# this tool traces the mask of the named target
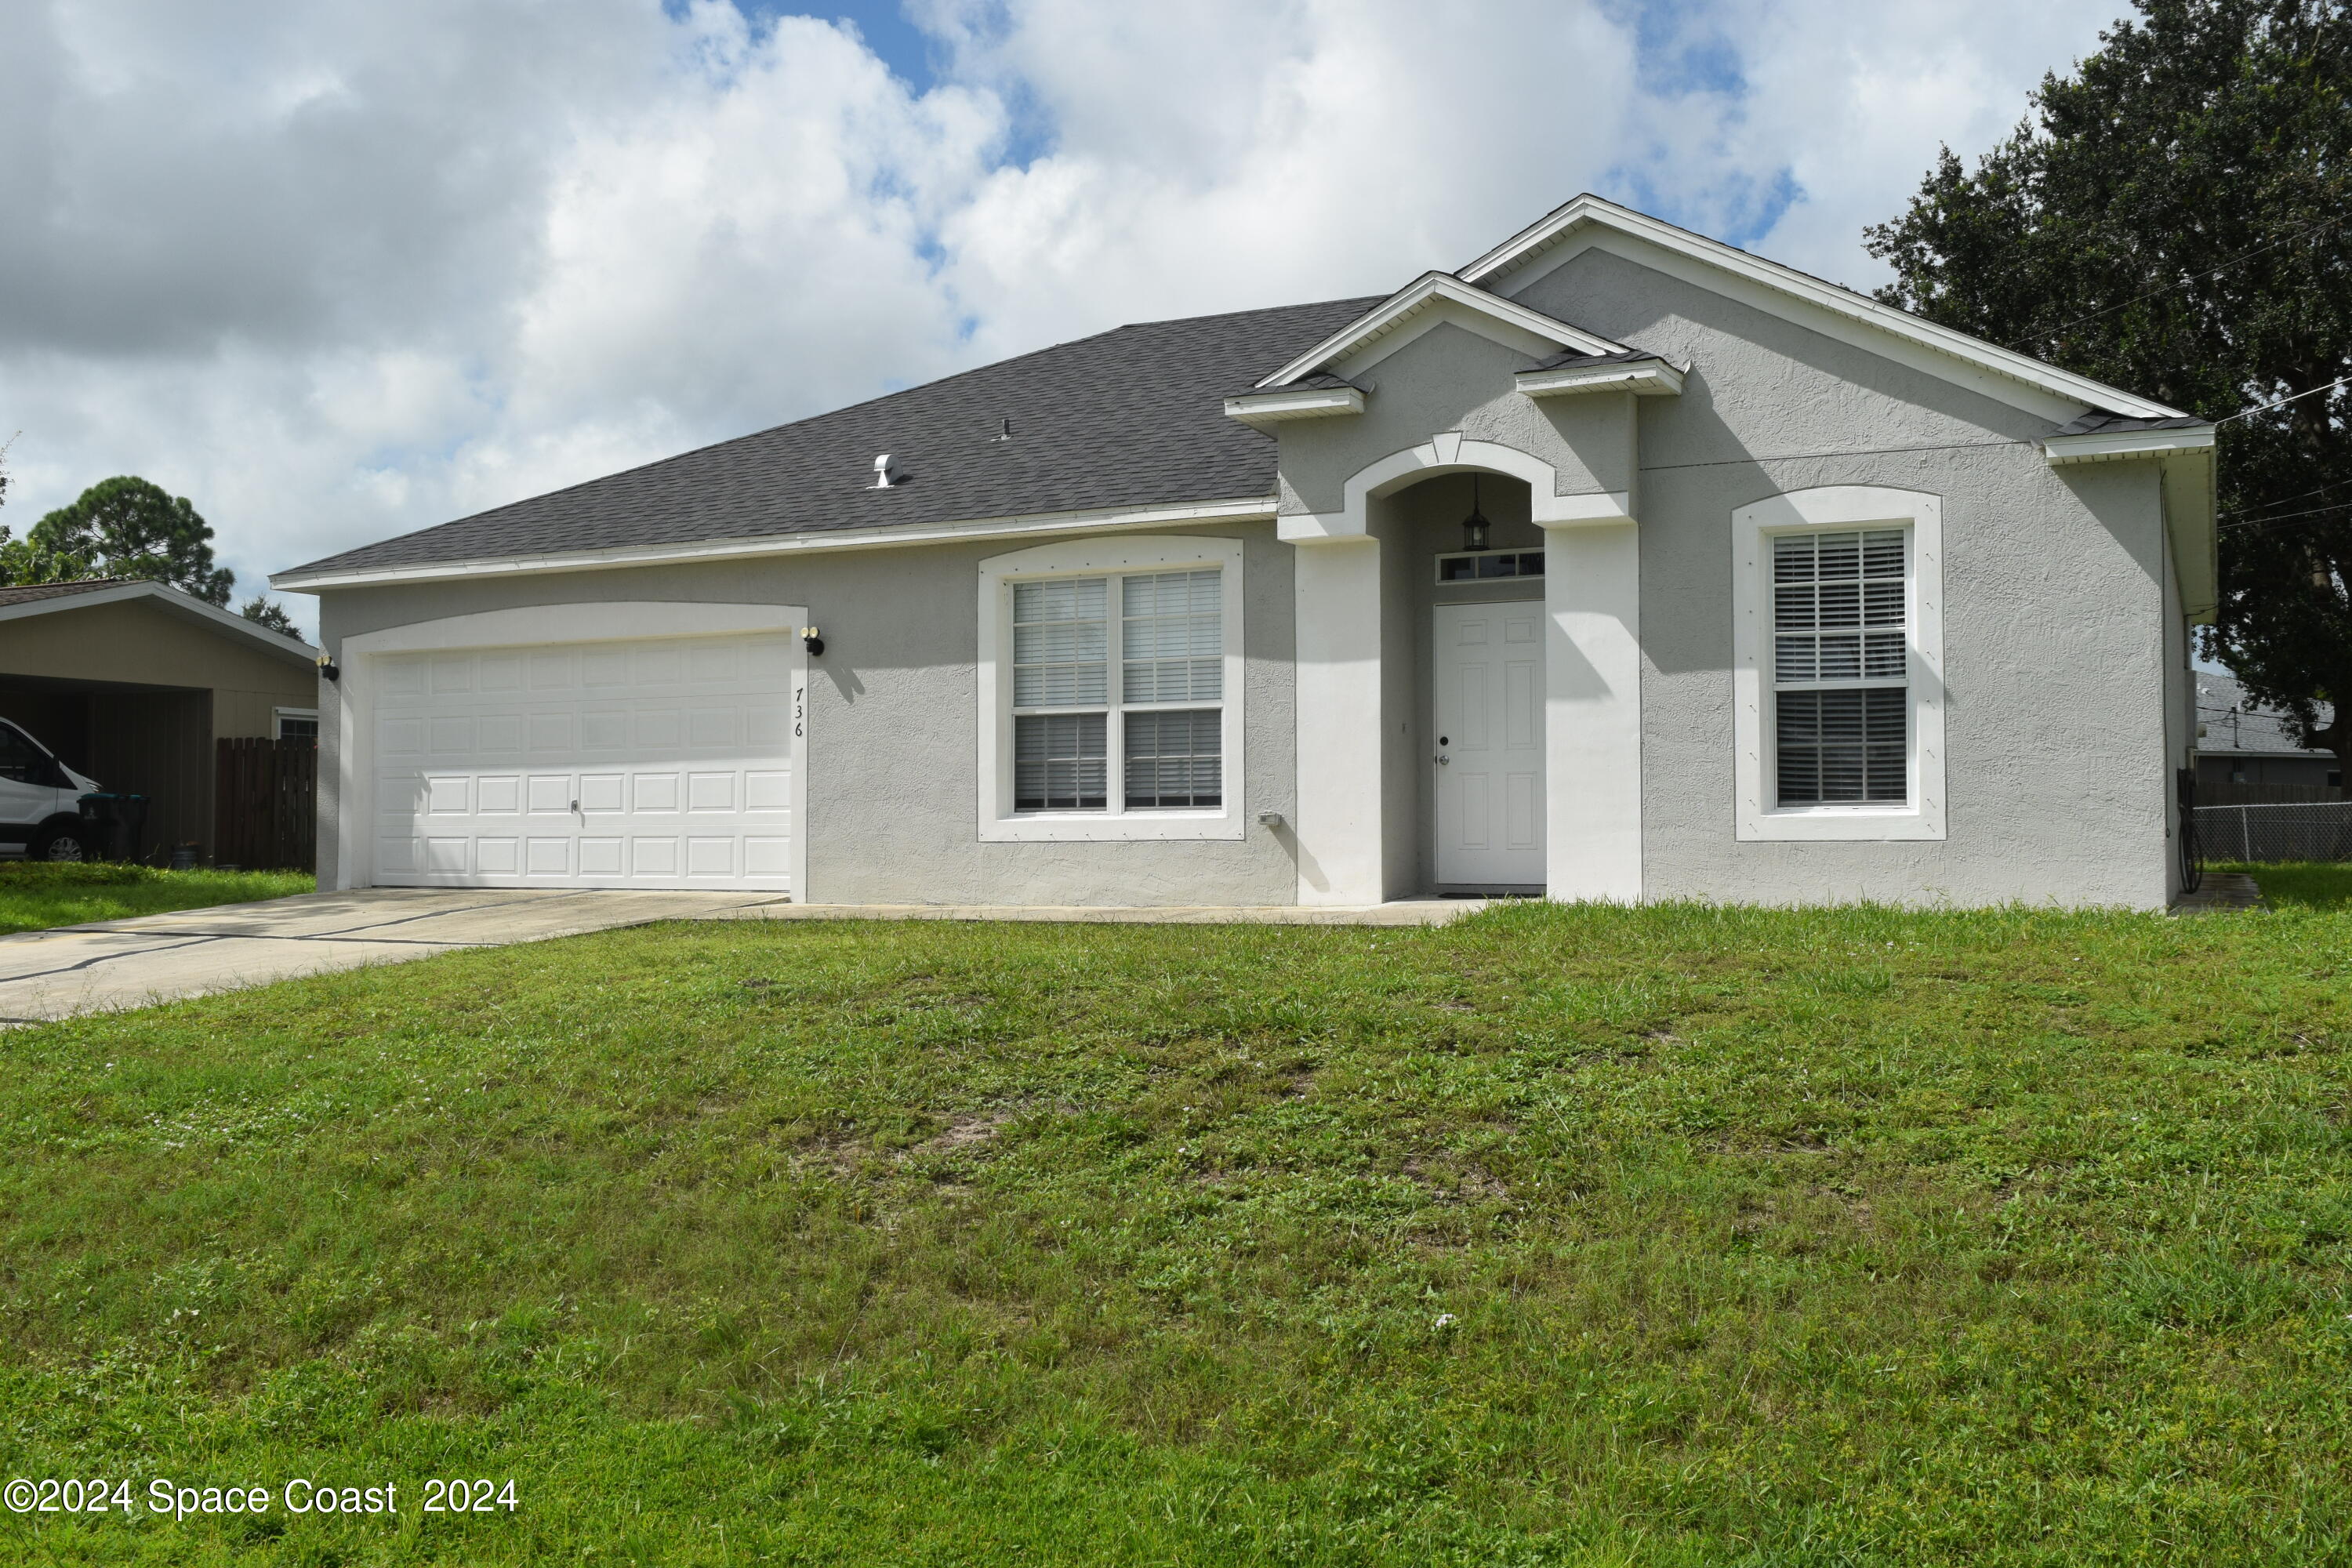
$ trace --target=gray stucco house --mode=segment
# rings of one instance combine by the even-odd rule
[[[2214,604],[2212,427],[2180,412],[1919,321],[1874,300],[1588,195],[1450,272],[1429,272],[1392,294],[1130,326],[317,562],[273,579],[321,597],[321,885],[750,886],[824,903],[1362,905],[1432,891],[1519,890],[1566,899],[2164,905],[2175,891],[2175,778],[2194,747],[2187,628]]]
[[[2255,703],[2233,678],[2200,671],[2194,677],[2197,709],[2196,752],[2199,786],[2215,799],[2225,798],[2231,786],[2326,790],[2342,787],[2342,763],[2332,751],[2305,747],[2288,714]],[[2330,705],[2320,704],[2317,712],[2323,724],[2333,717]]]

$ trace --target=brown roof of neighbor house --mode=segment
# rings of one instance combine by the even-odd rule
[[[0,587],[0,607],[4,607],[83,594],[121,585],[132,580],[115,576],[54,583]]]

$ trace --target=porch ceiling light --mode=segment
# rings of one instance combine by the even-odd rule
[[[1483,552],[1488,550],[1488,535],[1489,524],[1479,507],[1479,479],[1475,473],[1473,479],[1473,505],[1470,512],[1463,521],[1464,539],[1463,550],[1469,552]]]

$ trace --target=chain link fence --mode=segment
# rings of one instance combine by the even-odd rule
[[[2194,813],[2199,847],[2207,861],[2352,861],[2352,800],[2320,803],[2258,804],[2196,806]]]

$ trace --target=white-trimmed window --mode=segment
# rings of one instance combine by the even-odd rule
[[[315,742],[319,736],[319,716],[317,709],[273,708],[273,738],[279,741],[293,740],[309,740]]]
[[[1168,536],[1074,542],[1013,552],[981,563],[981,833],[984,840],[1240,837],[1240,544],[1234,541]]]
[[[1917,839],[1944,837],[1939,497],[1874,487],[1825,487],[1778,496],[1735,512],[1738,729],[1737,828],[1739,838]]]

